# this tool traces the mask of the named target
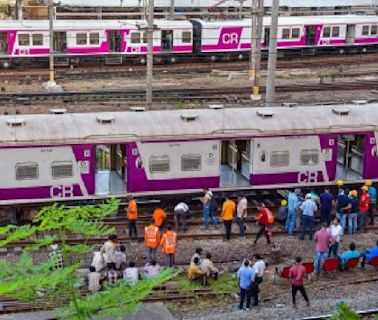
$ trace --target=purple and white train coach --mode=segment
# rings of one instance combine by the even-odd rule
[[[191,192],[207,187],[217,190],[288,187],[330,184],[340,178],[350,182],[378,178],[378,154],[377,150],[378,118],[378,104],[358,105],[299,107],[213,109],[110,113],[17,115],[0,116],[0,204],[99,198],[110,195],[123,196],[130,193],[138,195]]]

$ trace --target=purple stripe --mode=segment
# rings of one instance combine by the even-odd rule
[[[288,173],[282,173],[264,174],[250,175],[250,184],[254,186],[263,185],[286,184],[295,184],[305,182],[306,178],[306,173],[294,172]],[[317,182],[321,182],[324,181],[323,175],[321,171],[318,171],[318,177]]]

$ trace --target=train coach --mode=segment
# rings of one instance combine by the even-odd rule
[[[54,22],[53,45],[54,54],[57,64],[79,64],[86,61],[103,60],[110,65],[131,62],[145,63],[147,48],[146,21],[127,20],[57,20]],[[209,59],[214,60],[235,58],[242,59],[247,58],[251,47],[251,19],[219,21],[195,20],[172,20],[155,19],[153,47],[156,62],[175,62],[181,59]],[[342,54],[350,52],[377,52],[378,40],[378,16],[340,15],[337,16],[279,17],[278,46],[282,54],[302,54],[311,55],[319,53],[336,52]],[[0,61],[3,68],[19,62],[46,60],[49,54],[49,43],[48,20],[27,20],[21,21],[1,20],[0,25]],[[265,17],[261,39],[262,49],[267,50],[270,39],[270,17]]]
[[[259,189],[332,184],[338,178],[354,184],[365,179],[378,179],[378,154],[377,150],[378,120],[378,103],[362,105],[349,105],[261,108],[236,108],[135,112],[68,114],[8,115],[0,116],[0,205],[63,200],[98,199],[109,196],[164,194],[194,192],[206,187],[216,190]]]

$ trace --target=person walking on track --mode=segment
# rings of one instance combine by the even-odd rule
[[[307,304],[307,306],[310,306],[310,304],[306,291],[304,287],[304,279],[307,275],[306,270],[302,263],[302,258],[300,257],[296,257],[294,265],[290,267],[289,272],[289,279],[291,280],[292,288],[292,299],[293,305],[295,309],[297,308],[296,299],[297,292],[299,291],[302,295]]]

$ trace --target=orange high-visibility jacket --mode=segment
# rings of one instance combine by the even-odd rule
[[[162,252],[167,254],[171,254],[175,253],[175,251],[177,240],[177,234],[173,231],[172,230],[168,230],[163,236],[161,242],[162,248]]]
[[[160,235],[159,228],[151,224],[147,227],[145,227],[144,242],[146,245],[147,246],[151,248],[156,248],[159,246],[160,242]]]
[[[164,220],[167,216],[166,212],[162,209],[160,208],[156,208],[158,209],[155,209],[153,214],[153,218],[155,222],[155,226],[160,227],[161,227],[162,224]]]
[[[130,220],[136,220],[138,217],[137,208],[137,204],[135,200],[133,199],[128,202],[127,214],[127,218]]]

